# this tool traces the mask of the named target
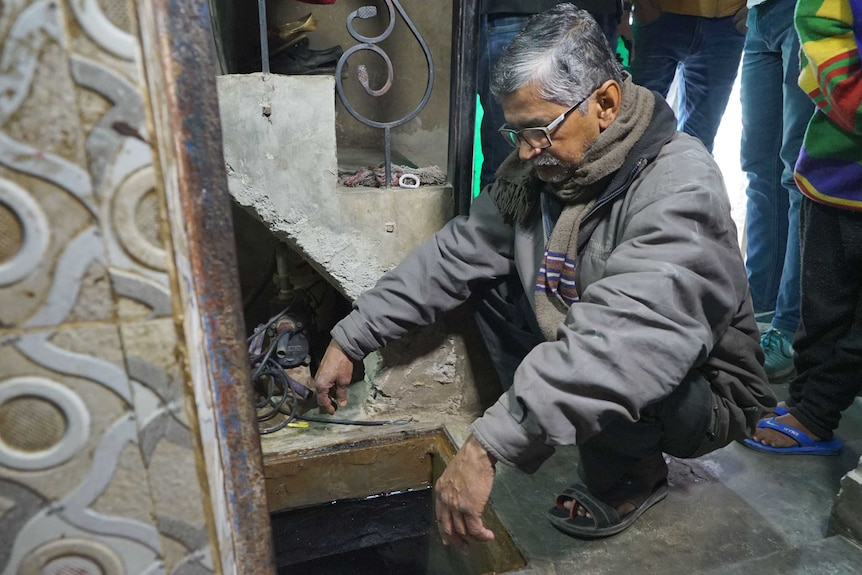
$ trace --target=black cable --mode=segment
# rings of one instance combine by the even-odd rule
[[[403,425],[412,422],[413,418],[397,420],[355,420],[301,416],[296,413],[298,401],[297,393],[290,384],[290,379],[282,366],[271,357],[282,337],[292,337],[292,332],[286,332],[273,338],[265,353],[249,358],[253,368],[252,381],[257,387],[264,385],[259,381],[264,377],[268,378],[265,393],[257,391],[261,399],[256,402],[258,411],[258,422],[271,420],[278,413],[286,416],[284,420],[269,428],[259,428],[259,433],[263,435],[273,433],[282,429],[295,420],[328,424],[366,426]],[[293,301],[280,312],[254,331],[246,340],[248,344],[256,337],[267,330],[290,311],[297,300],[295,295]],[[316,300],[312,294],[306,290],[309,297],[319,305],[323,300]],[[272,406],[272,410],[261,413],[259,412],[268,406]],[[290,397],[290,410],[285,409],[288,397]],[[280,390],[280,399],[275,399]],[[279,383],[282,390],[276,389]]]
[[[265,324],[254,330],[252,334],[247,339],[247,343],[249,343],[258,335],[262,332],[266,330],[277,321],[289,312],[295,302],[295,296],[293,301],[280,312],[268,320]]]

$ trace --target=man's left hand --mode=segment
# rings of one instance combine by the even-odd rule
[[[437,481],[435,486],[436,498],[435,504],[438,527],[445,545],[453,544],[461,553],[466,553],[470,542],[486,542],[494,539],[494,533],[483,525],[481,516],[490,495],[495,474],[495,460],[474,437],[470,436]]]

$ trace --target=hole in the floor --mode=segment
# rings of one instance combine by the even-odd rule
[[[433,483],[454,455],[455,447],[442,427],[376,436],[369,439],[277,456],[268,456],[265,462],[267,493],[270,504],[275,551],[279,574],[300,573],[307,575],[382,575],[393,574],[438,575],[474,575],[505,572],[523,567],[526,561],[491,507],[487,508],[482,521],[495,532],[495,540],[484,544],[473,544],[467,556],[442,545],[434,520]]]
[[[377,575],[391,573],[409,573],[418,575],[437,573],[455,573],[436,532],[431,487],[362,499],[347,500],[279,513],[272,516],[272,526],[275,539],[280,542],[277,556],[280,574],[301,573],[308,575],[333,575],[347,573],[354,575]]]

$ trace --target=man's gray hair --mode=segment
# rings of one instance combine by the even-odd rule
[[[623,71],[599,26],[588,12],[579,9],[571,4],[565,3],[532,17],[523,29],[504,50],[498,63],[495,67],[491,83],[492,94],[499,100],[529,84],[535,88],[539,96],[549,101],[568,106],[587,96],[611,78],[622,84]],[[589,103],[585,102],[580,108],[583,113]]]

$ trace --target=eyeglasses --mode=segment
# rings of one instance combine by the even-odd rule
[[[537,149],[544,149],[552,146],[552,142],[549,134],[560,125],[570,113],[591,97],[593,92],[592,92],[561,114],[554,120],[545,127],[530,127],[517,130],[506,128],[505,124],[498,129],[498,131],[510,146],[516,149],[520,148],[520,142],[523,141],[532,148]]]

